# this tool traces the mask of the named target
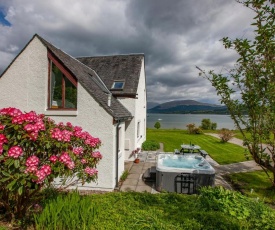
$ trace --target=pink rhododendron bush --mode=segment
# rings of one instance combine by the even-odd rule
[[[8,214],[10,218],[21,218],[32,204],[32,199],[38,191],[45,187],[50,186],[54,179],[59,177],[64,186],[69,183],[83,183],[97,180],[97,172],[96,165],[103,156],[96,150],[101,144],[99,139],[91,136],[88,132],[84,132],[81,127],[74,126],[70,123],[65,124],[61,123],[57,124],[51,119],[32,111],[27,113],[23,112],[15,108],[5,108],[0,110],[0,200],[1,198],[0,207]]]

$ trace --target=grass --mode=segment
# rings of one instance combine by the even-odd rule
[[[264,171],[256,171],[252,172],[242,173],[237,173],[231,174],[227,176],[235,189],[240,191],[244,194],[248,196],[248,197],[257,198],[261,200],[274,206],[275,206],[275,189],[271,186],[271,182]],[[272,175],[270,172],[269,174],[272,179]]]
[[[127,192],[96,194],[80,197],[75,193],[63,195],[59,195],[56,199],[49,200],[44,208],[42,213],[36,215],[35,222],[36,222],[35,229],[94,229],[117,229],[121,230],[126,229],[161,229],[165,230],[182,229],[239,229],[255,229],[256,225],[260,230],[264,226],[268,229],[273,229],[265,226],[270,226],[270,218],[275,218],[275,211],[270,209],[264,205],[244,197],[233,192],[218,188],[206,189],[200,196],[194,195],[192,196],[173,193],[162,193],[158,194]],[[262,218],[255,218],[257,214],[261,214]],[[255,215],[255,209],[260,211]]]
[[[216,161],[220,164],[227,164],[241,162],[246,160],[244,153],[245,149],[242,147],[234,144],[228,143],[223,143],[217,138],[208,135],[202,134],[188,134],[187,130],[167,129],[147,129],[147,140],[155,140],[164,144],[164,152],[172,152],[176,149],[180,149],[180,145],[184,143],[187,144],[192,143],[200,146],[204,150]]]

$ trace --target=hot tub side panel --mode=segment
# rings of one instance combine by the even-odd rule
[[[156,190],[159,191],[176,192],[175,187],[175,180],[176,176],[181,174],[181,173],[185,173],[184,171],[180,173],[179,172],[166,172],[158,171],[157,169],[156,176]],[[196,180],[197,189],[204,186],[214,186],[215,180],[215,173],[213,174],[195,174],[197,179]],[[179,186],[177,190],[180,191]]]

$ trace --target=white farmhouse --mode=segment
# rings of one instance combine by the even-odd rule
[[[58,122],[70,122],[74,125],[80,126],[92,135],[101,139],[102,145],[99,149],[103,156],[98,166],[99,175],[97,183],[86,184],[78,189],[87,190],[101,190],[112,191],[118,184],[119,179],[124,169],[124,161],[133,160],[131,152],[142,145],[146,138],[146,92],[144,54],[117,55],[112,56],[73,58],[38,35],[34,36],[0,76],[0,108],[9,107],[15,107],[27,112],[32,110],[46,115]]]

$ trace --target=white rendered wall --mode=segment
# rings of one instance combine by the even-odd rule
[[[90,94],[78,83],[78,107],[77,112],[52,112],[47,111],[48,83],[48,69],[47,48],[35,37],[30,44],[26,48],[17,58],[14,62],[0,79],[0,108],[9,107],[16,107],[27,112],[33,110],[39,113],[44,113],[48,115],[57,122],[70,122],[74,125],[81,126],[85,131],[89,132],[92,136],[100,138],[102,145],[99,149],[103,156],[98,166],[99,175],[98,182],[89,184],[80,189],[89,189],[112,190],[115,186],[115,162],[116,146],[115,137],[116,127],[113,123],[113,119],[98,103],[91,99]]]
[[[147,101],[146,94],[146,86],[145,73],[144,60],[143,58],[142,64],[139,81],[137,92],[137,99],[129,98],[123,98],[119,99],[122,104],[134,115],[133,119],[129,122],[126,122],[125,139],[129,139],[130,141],[130,147],[128,151],[125,151],[125,161],[134,160],[133,156],[131,157],[130,157],[133,150],[137,148],[141,148],[142,144],[146,139],[146,121],[147,117],[146,108]],[[139,121],[140,123],[140,128],[139,137],[137,137],[137,126]]]
[[[120,146],[118,154],[118,182],[124,170],[125,153],[125,148],[124,144],[125,136],[125,122],[123,122],[119,124],[120,129],[119,134],[119,138]]]
[[[141,71],[140,76],[140,78],[138,86],[137,95],[138,93],[138,98],[136,102],[135,111],[136,120],[135,124],[136,128],[136,134],[137,132],[137,123],[140,122],[140,129],[139,136],[135,135],[136,139],[136,145],[141,148],[142,144],[146,139],[146,123],[147,115],[146,108],[147,104],[146,91],[146,85],[144,60],[143,58]]]
[[[0,91],[1,93],[0,104],[0,108],[13,106],[21,109],[25,111],[35,110],[39,113],[44,112],[45,108],[45,101],[47,100],[47,96],[46,92],[48,79],[48,71],[47,50],[45,46],[41,43],[39,39],[34,38],[32,42],[26,48],[17,58],[5,73],[0,79]]]

